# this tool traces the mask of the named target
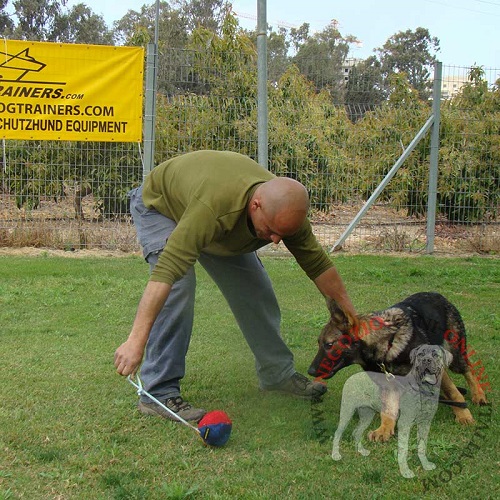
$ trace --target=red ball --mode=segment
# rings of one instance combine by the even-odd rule
[[[206,413],[198,424],[198,429],[204,442],[212,446],[223,446],[228,440],[230,436],[232,428],[232,422],[227,414],[224,411],[217,410]]]

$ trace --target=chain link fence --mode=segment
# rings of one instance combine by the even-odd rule
[[[432,113],[431,100],[421,98],[426,89],[414,90],[402,73],[385,80],[357,74],[353,67],[344,68],[337,79],[316,78],[292,65],[273,72],[268,93],[269,128],[268,167],[274,174],[294,177],[305,184],[312,198],[311,217],[317,236],[326,248],[330,249]],[[40,141],[4,141],[0,182],[0,246],[36,246],[63,249],[92,248],[127,251],[138,249],[127,208],[127,191],[142,181],[142,162],[141,144],[87,143]],[[434,247],[436,253],[495,253],[499,251],[498,224],[500,183],[500,91],[495,84],[500,70],[443,66],[436,236]],[[155,163],[185,152],[202,149],[232,150],[257,158],[257,65],[239,60],[237,53],[217,54],[170,49],[159,55]],[[430,138],[425,136],[342,247],[347,251],[402,252],[425,252]],[[312,69],[323,67],[315,62]]]

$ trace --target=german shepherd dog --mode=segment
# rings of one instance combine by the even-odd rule
[[[410,351],[423,344],[441,345],[454,356],[448,368],[453,372],[463,374],[471,391],[473,404],[487,404],[486,397],[482,388],[467,363],[463,355],[466,350],[466,334],[463,321],[456,307],[440,294],[429,292],[421,292],[413,295],[387,309],[362,315],[358,315],[356,319],[348,317],[336,302],[328,299],[327,303],[331,316],[329,321],[318,336],[319,350],[308,371],[309,375],[319,378],[329,379],[342,368],[354,364],[359,364],[366,371],[405,376],[411,371]],[[445,370],[441,381],[441,391],[452,406],[457,421],[462,424],[472,424],[474,420],[470,412],[466,407],[465,400]],[[381,426],[368,434],[371,441],[386,441],[394,434],[395,420],[392,413],[383,407],[381,413]],[[394,396],[386,399],[394,405]]]

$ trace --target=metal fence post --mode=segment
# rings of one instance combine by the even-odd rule
[[[440,113],[441,98],[442,76],[442,62],[436,62],[434,68],[433,101],[433,115],[434,119],[431,133],[430,162],[428,192],[427,220],[426,243],[426,253],[431,254],[434,252],[434,244],[436,216],[437,186],[439,154]]]
[[[257,63],[258,73],[258,121],[257,125],[258,139],[258,161],[260,165],[267,169],[268,167],[268,121],[267,90],[267,27],[266,0],[258,0],[257,7],[257,49],[258,59]]]
[[[156,82],[157,60],[157,46],[154,42],[147,45],[147,51],[145,101],[144,126],[144,151],[143,178],[154,168],[155,144],[155,125],[156,103]]]

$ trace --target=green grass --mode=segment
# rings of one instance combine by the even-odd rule
[[[127,336],[148,274],[147,265],[138,257],[69,259],[46,256],[34,257],[0,257],[0,499],[45,499],[290,498],[294,499],[351,498],[498,498],[499,418],[496,409],[498,380],[500,268],[498,259],[445,259],[425,257],[335,256],[336,262],[359,312],[385,307],[415,291],[436,290],[446,295],[459,307],[468,328],[470,348],[477,352],[472,359],[483,363],[492,388],[490,413],[472,408],[479,425],[464,429],[454,422],[450,408],[440,407],[431,428],[428,457],[438,465],[437,471],[423,472],[411,444],[410,465],[417,475],[414,480],[404,480],[397,469],[395,440],[385,444],[366,443],[372,453],[368,458],[357,455],[347,432],[342,443],[343,461],[335,462],[330,458],[331,441],[318,438],[318,429],[330,434],[335,430],[343,381],[358,368],[349,367],[329,381],[329,392],[320,406],[278,394],[260,394],[250,353],[222,297],[202,269],[198,269],[196,322],[188,359],[188,373],[183,384],[183,397],[206,409],[223,409],[233,418],[233,433],[227,447],[216,449],[203,446],[190,429],[175,423],[142,416],[135,410],[135,389],[113,371],[113,351]],[[305,373],[316,349],[316,338],[328,315],[323,299],[292,259],[263,259],[272,279],[282,308],[284,338],[295,353],[297,369]],[[463,386],[463,378],[453,376]]]

